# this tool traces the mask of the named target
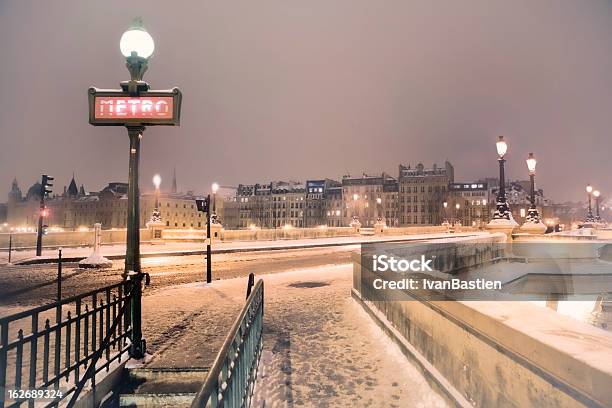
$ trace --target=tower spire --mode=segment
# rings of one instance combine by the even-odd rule
[[[172,187],[171,192],[175,194],[176,192],[177,194],[177,186],[176,171],[176,167],[174,167],[173,172]]]

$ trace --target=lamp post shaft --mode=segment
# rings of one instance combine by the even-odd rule
[[[596,213],[596,218],[598,222],[600,219],[600,210],[599,201],[599,197],[598,195],[595,199]]]
[[[588,215],[589,219],[592,219],[593,216],[592,211],[592,202],[591,193],[588,193]]]
[[[212,280],[211,252],[211,218],[210,201],[211,197],[208,194],[207,201],[208,199],[207,224],[207,246],[206,251],[207,265],[206,278],[206,282],[210,284]]]
[[[142,289],[142,278],[140,258],[140,235],[139,182],[139,171],[140,141],[142,133],[144,130],[144,126],[129,126],[127,129],[130,142],[129,165],[128,188],[127,233],[127,238],[125,264],[124,277],[125,278],[133,281],[132,288],[133,293],[129,313],[132,326],[130,356],[137,359],[144,357],[145,351],[145,344],[142,338],[142,309],[141,305]]]
[[[531,195],[530,199],[531,207],[532,209],[536,208],[535,197],[535,175],[532,173],[530,176],[531,192],[530,190]]]
[[[130,141],[129,167],[128,190],[127,232],[127,244],[124,273],[126,274],[130,271],[141,273],[140,254],[140,250],[139,246],[140,242],[139,229],[140,224],[139,201],[139,189],[138,185],[139,179],[139,169],[140,141],[141,135],[144,129],[141,125],[136,127],[128,127],[128,133]]]
[[[499,166],[499,184],[500,184],[497,197],[497,201],[496,210],[494,215],[494,219],[504,219],[511,220],[510,212],[509,208],[507,204],[505,188],[505,173],[504,168],[505,158],[498,158]]]
[[[499,171],[500,175],[499,177],[500,179],[500,187],[497,199],[498,199],[498,202],[504,202],[504,204],[506,200],[505,187],[505,171],[504,167],[505,159],[502,158],[498,160],[500,169]]]

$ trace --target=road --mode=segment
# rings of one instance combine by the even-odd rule
[[[277,251],[264,251],[213,255],[213,280],[247,276],[251,272],[258,275],[281,272],[296,269],[349,262],[351,251],[356,250],[358,246],[343,246]],[[15,307],[30,307],[55,301],[57,290],[57,265],[56,265],[0,266],[0,316],[14,312]],[[203,281],[205,274],[205,257],[198,256],[162,256],[142,259],[142,269],[151,275],[151,284],[145,291],[145,296],[163,287],[193,282]],[[66,297],[75,295],[118,282],[122,279],[123,261],[114,261],[112,269],[100,270],[79,269],[76,263],[63,264],[62,296]]]

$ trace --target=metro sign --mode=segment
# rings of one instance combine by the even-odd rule
[[[180,119],[180,108],[182,95],[177,88],[166,91],[154,91],[142,92],[137,96],[132,96],[122,91],[108,91],[89,88],[89,121],[91,125],[108,126],[124,126],[132,124],[147,125],[179,125]]]

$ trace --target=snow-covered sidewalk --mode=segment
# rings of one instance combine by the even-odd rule
[[[451,235],[445,233],[408,235],[380,236],[360,236],[325,238],[316,238],[292,240],[222,242],[214,243],[212,249],[212,253],[224,253],[269,250],[277,250],[301,248],[308,248],[343,245],[357,245],[365,243],[447,238],[451,236],[467,236],[487,233],[472,232],[468,233],[458,233]],[[205,254],[205,245],[200,242],[169,242],[164,244],[141,244],[140,249],[142,257],[153,256],[192,255]],[[43,263],[57,261],[58,249],[44,249],[41,257],[36,257],[33,249],[12,251],[12,263],[21,263],[30,261]],[[71,247],[62,249],[62,258],[68,261],[75,261],[88,257],[92,252],[92,247]],[[125,254],[125,244],[103,245],[100,250],[101,255],[109,259],[122,259]],[[0,257],[0,264],[5,264],[8,260],[8,252],[1,252]]]
[[[264,347],[254,406],[269,407],[303,406],[332,407],[352,406],[421,407],[446,406],[444,400],[432,389],[419,371],[402,355],[400,350],[379,328],[350,296],[352,280],[352,265],[344,264],[261,276],[264,280],[265,288]],[[152,367],[206,367],[211,365],[232,323],[245,301],[246,278],[238,278],[214,282],[210,288],[198,283],[162,289],[143,298],[143,324],[149,350],[153,355],[148,365]]]

